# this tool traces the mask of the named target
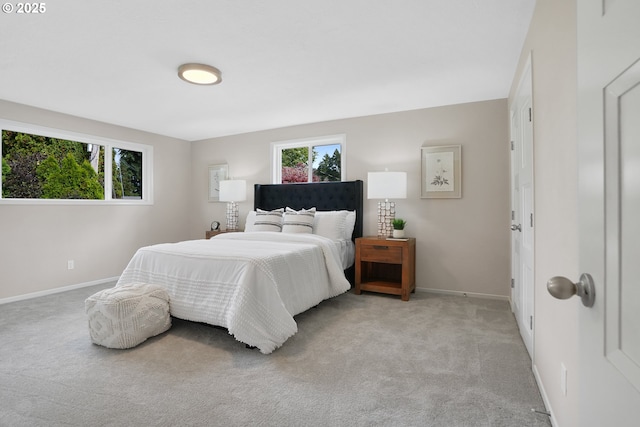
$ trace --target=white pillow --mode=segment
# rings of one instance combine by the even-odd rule
[[[351,240],[355,226],[356,218],[356,211],[348,211],[345,223],[345,227],[344,234],[343,238],[347,240]]]
[[[248,231],[253,231],[255,221],[256,213],[255,211],[249,211],[246,218],[245,225],[245,231],[250,232]]]
[[[340,211],[319,211],[315,214],[313,229],[313,233],[333,240],[343,240],[346,233],[346,226],[348,211],[344,210]],[[352,237],[349,233],[349,239]]]
[[[282,229],[282,216],[285,208],[281,208],[271,211],[266,211],[259,209],[255,212],[255,218],[251,224],[250,221],[251,212],[247,218],[247,222],[245,225],[245,231],[269,231],[280,232]]]
[[[316,211],[315,207],[308,210],[303,209],[299,211],[287,207],[284,213],[282,231],[284,233],[307,233],[311,234],[313,230],[314,219]]]

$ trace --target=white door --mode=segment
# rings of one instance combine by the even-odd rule
[[[640,0],[581,0],[577,2],[578,12],[578,116],[580,269],[593,276],[596,291],[594,307],[579,307],[580,348],[579,373],[579,426],[640,426]]]
[[[517,90],[511,110],[511,181],[512,277],[512,308],[522,337],[529,354],[533,358],[534,302],[533,291],[534,275],[533,256],[534,252],[533,213],[533,147],[531,57],[529,57]]]

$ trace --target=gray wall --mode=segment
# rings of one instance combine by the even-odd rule
[[[365,180],[369,171],[395,170],[408,172],[408,199],[397,201],[397,216],[408,220],[406,234],[417,237],[417,287],[425,289],[433,289],[507,297],[510,293],[510,237],[508,116],[506,100],[496,100],[310,124],[200,141],[192,143],[191,159],[193,184],[192,189],[190,238],[202,238],[213,219],[224,223],[225,203],[207,202],[207,165],[227,162],[231,177],[248,181],[249,188],[248,201],[240,203],[241,223],[253,204],[252,184],[271,182],[271,142],[336,134],[346,134],[347,180]],[[421,146],[462,144],[462,199],[441,200],[420,198]],[[376,200],[365,200],[365,235],[376,234]]]
[[[188,197],[190,186],[190,144],[183,141],[29,107],[0,100],[0,118],[120,140],[150,145],[154,146],[154,172],[155,204],[150,206],[78,205],[58,204],[54,205],[32,204],[0,204],[0,299],[65,287],[119,276],[133,254],[139,247],[158,242],[185,240],[188,236]],[[75,269],[68,271],[66,262],[72,258],[75,262]]]
[[[535,318],[533,368],[547,404],[553,412],[555,425],[576,426],[578,418],[578,392],[580,385],[577,373],[578,355],[578,327],[577,322],[579,299],[562,301],[552,298],[545,289],[548,278],[559,275],[577,279],[579,275],[578,256],[577,163],[576,85],[577,79],[576,4],[575,0],[538,0],[512,89],[511,102],[526,58],[532,51],[534,134],[535,236],[535,255],[534,280]],[[567,396],[563,395],[560,385],[560,368],[562,362],[568,370]]]
[[[304,125],[190,143],[173,139],[5,102],[0,102],[0,117],[29,123],[154,146],[155,203],[151,206],[0,205],[0,257],[2,276],[0,299],[118,276],[136,249],[147,244],[203,237],[212,219],[224,220],[224,204],[207,202],[207,168],[208,164],[227,163],[232,177],[247,179],[249,184],[270,182],[270,142],[341,133],[346,134],[347,179],[365,179],[368,171],[399,170],[408,172],[408,199],[397,201],[398,215],[408,221],[407,234],[417,237],[417,284],[419,288],[507,297],[509,293],[509,182],[508,117],[506,99]],[[462,144],[463,198],[450,200],[420,199],[421,146]],[[375,234],[375,200],[365,200],[365,234]],[[252,193],[248,200],[240,204],[242,220],[252,205]],[[67,270],[67,259],[75,259],[75,270]]]

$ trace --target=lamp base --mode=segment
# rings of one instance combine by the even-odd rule
[[[392,236],[393,229],[392,224],[393,219],[395,219],[395,202],[383,201],[378,201],[378,237],[384,238]]]
[[[238,226],[238,222],[239,212],[237,203],[233,202],[227,202],[226,219],[226,230],[237,230]]]

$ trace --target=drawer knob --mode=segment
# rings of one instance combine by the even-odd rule
[[[379,250],[386,250],[390,247],[386,246],[374,245],[373,248]]]

